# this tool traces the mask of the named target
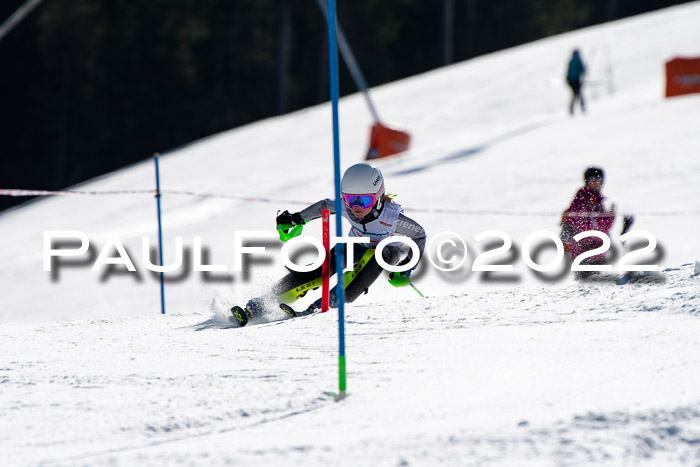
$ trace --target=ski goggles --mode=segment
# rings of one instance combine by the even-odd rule
[[[376,203],[378,198],[376,194],[342,194],[343,201],[347,207],[352,208],[358,206],[363,209],[368,208],[372,206]]]

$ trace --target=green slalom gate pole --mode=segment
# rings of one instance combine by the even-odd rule
[[[413,289],[415,291],[423,298],[425,298],[425,297],[416,287],[413,283],[409,281],[409,284]]]
[[[331,94],[333,125],[334,158],[335,202],[336,236],[342,238],[342,211],[340,165],[339,127],[338,104],[339,97],[338,74],[338,59],[336,11],[335,0],[327,0],[327,18],[329,45],[330,88]],[[344,282],[343,265],[344,253],[343,248],[336,248],[336,268],[338,280],[336,286],[338,309],[339,339],[339,392],[336,400],[342,400],[346,395],[346,375],[344,313]]]

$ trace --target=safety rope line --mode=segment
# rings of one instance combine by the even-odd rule
[[[0,189],[0,195],[4,196],[21,197],[42,196],[65,195],[110,195],[133,194],[155,194],[156,190],[152,189],[148,190],[126,190],[104,191],[84,191],[62,190],[58,191],[44,190],[7,189],[6,189]]]
[[[255,197],[222,194],[200,193],[190,191],[170,190],[161,190],[161,193],[166,194],[189,196],[207,198],[216,198],[231,199],[250,202],[280,203],[303,205],[308,205],[312,203],[305,201],[285,200],[271,198]]]
[[[0,189],[0,196],[24,197],[43,196],[78,195],[88,195],[92,196],[109,195],[114,195],[145,194],[156,195],[156,189],[138,190],[91,191],[63,190],[36,190],[14,189]],[[230,199],[251,202],[281,203],[307,205],[311,203],[302,201],[281,200],[270,198],[243,196],[221,194],[203,193],[199,193],[191,191],[173,190],[160,190],[160,195],[164,194],[188,196],[207,198],[217,198]]]
[[[530,217],[557,217],[561,216],[568,217],[610,217],[611,214],[590,212],[572,212],[565,214],[558,212],[538,212],[516,211],[478,210],[439,209],[419,208],[403,207],[405,211],[428,213],[447,214],[478,215],[486,215]],[[696,211],[669,211],[665,212],[657,211],[637,212],[633,213],[640,216],[657,217],[692,216],[700,216],[700,210]]]
[[[145,194],[156,195],[156,189],[135,190],[91,191],[63,190],[36,190],[14,189],[0,189],[0,196],[22,197],[68,195],[85,195],[89,196]],[[490,210],[445,209],[415,208],[403,206],[404,210],[410,212],[441,214],[511,216],[524,217],[555,217],[562,216],[562,213],[549,212],[508,211]],[[313,202],[304,201],[233,195],[209,193],[200,193],[191,191],[175,190],[161,190],[160,194],[165,194],[206,198],[214,198],[229,199],[248,202],[258,202],[303,205],[309,205]],[[700,216],[700,210],[690,211],[659,211],[637,212],[637,216],[660,217]],[[569,217],[607,217],[609,214],[583,212],[577,213],[573,212],[565,215]]]

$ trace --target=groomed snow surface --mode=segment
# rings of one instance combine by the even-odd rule
[[[278,242],[267,242],[268,255],[255,258],[244,273],[193,273],[191,264],[170,278],[165,290],[168,314],[161,316],[159,282],[141,264],[142,237],[156,240],[155,203],[151,195],[57,196],[0,215],[0,284],[0,449],[3,465],[316,465],[369,466],[496,465],[700,465],[700,207],[700,95],[663,100],[663,63],[674,56],[699,56],[700,3],[696,2],[535,42],[373,89],[372,93],[383,119],[402,123],[414,136],[410,153],[377,163],[407,214],[422,223],[431,238],[449,230],[466,240],[471,255],[460,270],[442,274],[426,262],[414,280],[427,299],[408,288],[394,289],[381,277],[368,293],[346,308],[348,397],[337,403],[337,312],[284,320],[279,310],[238,329],[228,321],[227,308],[260,293],[282,273]],[[177,236],[191,252],[195,237],[202,237],[207,263],[232,266],[234,231],[272,229],[278,209],[295,210],[333,194],[329,105],[323,105],[219,134],[171,152],[160,159],[163,189],[234,196],[230,198],[168,194],[163,197],[165,264],[173,261]],[[586,281],[573,281],[566,264],[542,277],[525,266],[520,254],[526,236],[542,229],[558,235],[559,216],[580,186],[583,170],[592,163],[606,168],[605,193],[621,214],[636,214],[634,230],[650,232],[659,241],[655,251],[639,260],[659,265],[660,273],[617,285],[618,271]],[[344,168],[363,159],[371,118],[360,95],[340,101],[341,153]],[[43,272],[44,231],[83,231],[90,239],[91,253]],[[568,116],[568,92],[560,78],[573,47],[580,47],[589,67],[588,114]],[[486,230],[502,230],[513,239],[513,249],[495,260],[515,264],[512,274],[471,272],[474,257],[487,248],[473,237]],[[140,190],[153,188],[153,164],[147,161],[75,188],[82,191]],[[116,269],[89,270],[110,236],[120,239],[138,272]],[[537,260],[546,264],[553,256],[553,249],[543,249]],[[318,237],[320,224],[307,224],[304,232]],[[310,292],[299,308],[318,296]]]

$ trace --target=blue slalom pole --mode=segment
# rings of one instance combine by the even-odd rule
[[[338,102],[339,98],[337,31],[335,0],[328,0],[328,15],[327,22],[328,26],[329,48],[330,84],[333,124],[334,158],[335,204],[336,236],[342,238],[342,217],[343,207],[341,197],[339,126]],[[336,289],[338,308],[339,340],[339,389],[338,400],[344,398],[346,394],[345,336],[344,323],[344,276],[343,271],[344,267],[344,252],[341,244],[337,244],[336,251],[336,269],[338,279]]]
[[[159,154],[155,152],[154,156],[156,179],[156,192],[155,196],[157,201],[158,236],[159,242],[159,265],[163,267],[163,248],[162,233],[161,210],[161,195],[160,188],[159,165]],[[161,308],[161,314],[165,314],[164,278],[164,274],[161,270],[160,275]]]

